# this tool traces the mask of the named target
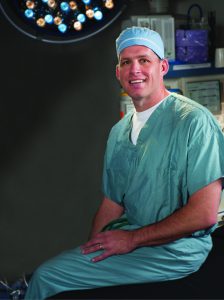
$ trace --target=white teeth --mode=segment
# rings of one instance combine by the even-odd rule
[[[131,80],[130,82],[131,84],[136,83],[141,83],[145,81],[143,80]]]

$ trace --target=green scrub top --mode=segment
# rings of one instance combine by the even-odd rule
[[[140,133],[136,145],[131,142],[132,118],[132,113],[128,114],[112,128],[108,141],[105,158],[103,177],[103,192],[105,196],[123,206],[128,223],[139,227],[155,223],[165,218],[186,204],[191,195],[208,184],[224,176],[224,137],[218,122],[208,110],[199,104],[178,94],[172,93],[158,107],[147,121]],[[199,235],[207,234],[209,231],[200,231]]]

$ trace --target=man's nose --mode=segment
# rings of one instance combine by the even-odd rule
[[[131,73],[139,73],[141,71],[140,66],[140,64],[139,63],[134,61],[133,63],[132,61],[131,67],[131,71],[130,69]]]

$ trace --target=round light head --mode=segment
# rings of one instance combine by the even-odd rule
[[[30,37],[46,42],[55,43],[67,43],[76,42],[93,36],[106,28],[120,16],[126,5],[127,0],[119,0],[115,1],[111,0],[0,0],[0,10],[6,18],[16,29]],[[62,24],[66,25],[66,27],[62,26],[58,26]]]

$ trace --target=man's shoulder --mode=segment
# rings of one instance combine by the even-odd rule
[[[199,103],[185,96],[174,93],[171,94],[171,95],[173,110],[177,116],[181,117],[183,119],[189,118],[192,119],[196,119],[194,118],[201,119],[210,119],[214,120],[215,117],[213,115],[208,109]]]
[[[223,136],[220,125],[218,121],[214,115],[205,107],[195,101],[188,98],[182,95],[172,94],[173,99],[172,104],[171,111],[173,109],[176,120],[176,124],[177,122],[182,130],[184,128],[188,130],[197,130],[201,132],[204,132],[207,136],[212,135],[216,132],[220,134],[221,138]]]
[[[115,133],[125,129],[130,123],[133,115],[133,111],[131,111],[126,114],[125,114],[123,118],[121,119],[112,127],[111,132]]]

